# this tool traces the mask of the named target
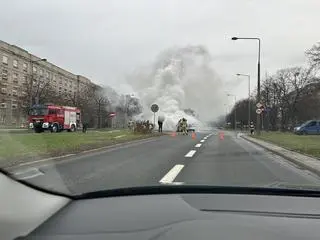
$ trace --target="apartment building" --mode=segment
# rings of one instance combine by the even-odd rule
[[[0,125],[10,125],[15,124],[19,125],[25,122],[27,116],[22,110],[25,104],[20,101],[21,97],[27,95],[27,89],[30,84],[38,84],[43,87],[46,84],[50,86],[57,94],[62,96],[71,95],[78,96],[83,89],[93,84],[88,78],[74,74],[32,54],[21,48],[7,43],[0,40]]]

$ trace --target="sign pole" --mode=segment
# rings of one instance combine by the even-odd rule
[[[151,110],[154,114],[154,130],[155,128],[155,113],[158,112],[159,108],[160,107],[156,104],[154,104],[151,106]]]

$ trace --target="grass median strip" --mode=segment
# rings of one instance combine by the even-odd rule
[[[0,133],[0,167],[7,166],[9,161],[11,165],[17,162],[21,163],[25,159],[36,157],[58,156],[70,153],[75,153],[91,149],[134,140],[142,139],[154,136],[156,134],[135,134],[127,130],[120,130],[116,131],[89,131],[85,134],[81,132],[69,133],[70,132],[54,133],[43,133],[39,134],[35,133],[23,134]]]
[[[320,158],[320,135],[296,135],[292,133],[272,132],[264,132],[259,136],[255,135],[254,137],[277,145],[297,152],[313,156]]]

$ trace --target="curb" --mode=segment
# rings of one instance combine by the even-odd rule
[[[309,165],[295,159],[290,157],[283,153],[272,149],[251,139],[247,136],[246,135],[242,135],[241,137],[249,142],[250,142],[271,152],[284,158],[284,159],[288,160],[301,167],[311,172],[316,174],[316,175],[320,176],[320,170],[316,169],[313,167],[309,166]],[[316,158],[310,157],[310,156],[299,153],[297,153],[304,156],[312,158],[318,161],[320,161]],[[292,151],[290,152],[296,153],[294,151],[283,148],[284,149],[287,151]],[[266,143],[271,144],[273,143],[266,142]],[[264,140],[260,140],[258,141],[262,141]],[[278,145],[272,144],[276,146]],[[280,147],[279,145],[278,147]]]

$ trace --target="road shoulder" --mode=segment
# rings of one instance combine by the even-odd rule
[[[282,157],[302,167],[303,168],[308,170],[320,176],[320,160],[314,157],[309,156],[289,150],[271,143],[251,137],[247,135],[241,135],[242,138],[261,147]]]

